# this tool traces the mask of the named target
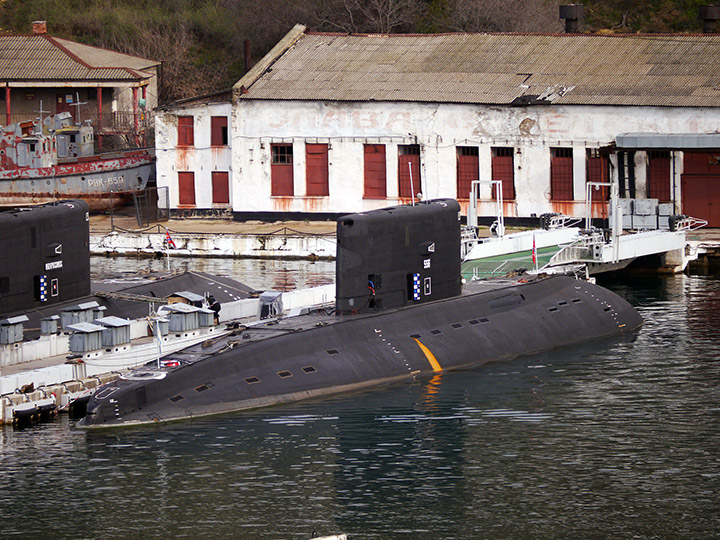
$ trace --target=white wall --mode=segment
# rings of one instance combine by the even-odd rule
[[[421,144],[422,192],[425,198],[456,197],[456,146],[479,146],[480,178],[490,180],[491,148],[495,146],[515,147],[515,185],[518,199],[506,206],[505,215],[525,216],[558,210],[550,201],[550,147],[573,147],[574,195],[578,207],[562,208],[571,215],[583,215],[585,194],[585,149],[610,145],[618,134],[630,132],[682,133],[715,131],[720,123],[720,109],[686,108],[563,106],[507,107],[449,104],[389,103],[333,103],[290,101],[259,101],[239,99],[233,110],[232,128],[233,212],[358,212],[402,202],[397,197],[397,144]],[[363,147],[365,143],[385,144],[387,161],[387,199],[382,201],[363,199]],[[305,197],[305,142],[329,143],[329,197]],[[294,152],[294,197],[270,197],[270,144],[279,142],[292,143]],[[636,155],[638,193],[645,187],[646,154],[639,151]],[[493,213],[489,200],[480,211],[481,215]],[[489,199],[491,191],[487,187],[482,195]]]
[[[179,208],[178,172],[185,171],[194,172],[195,186],[195,209],[222,209],[229,208],[231,204],[212,204],[212,171],[227,171],[230,185],[230,199],[232,203],[234,189],[230,145],[232,144],[231,105],[228,101],[175,108],[171,111],[157,110],[155,122],[157,182],[158,187],[166,186],[170,188],[170,208]],[[228,147],[211,147],[211,116],[226,116],[228,120]],[[194,145],[190,147],[177,147],[178,137],[177,116],[194,116]],[[164,208],[165,200],[161,197],[158,204]]]

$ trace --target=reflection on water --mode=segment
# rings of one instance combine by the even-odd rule
[[[312,262],[305,260],[212,258],[171,257],[169,266],[171,272],[195,271],[233,278],[257,290],[272,290],[287,291],[335,283],[335,262],[321,260]],[[167,259],[123,257],[113,257],[91,256],[91,279],[96,280],[132,276],[139,273],[164,272],[168,270]]]
[[[717,339],[720,280],[680,276],[606,283],[638,304],[646,323],[634,338],[609,340],[464,371],[439,374],[420,383],[390,386],[373,391],[152,428],[89,433],[71,430],[65,419],[21,431],[0,429],[0,528],[3,538],[214,539],[306,539],[316,535],[344,532],[354,539],[504,539],[581,538],[700,539],[717,537],[720,530],[720,383],[720,344]]]

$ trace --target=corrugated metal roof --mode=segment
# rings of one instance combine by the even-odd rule
[[[720,106],[720,35],[593,35],[577,34],[555,35],[501,34],[386,35],[348,35],[303,33],[255,78],[245,84],[247,93],[238,93],[240,99],[362,101],[391,101],[446,102],[489,104],[528,104],[539,103],[652,106]]]
[[[649,133],[625,133],[616,136],[616,147],[626,149],[716,149],[720,148],[720,133],[701,134],[693,133],[671,133],[667,134]]]
[[[157,62],[76,43],[56,38],[44,35],[8,35],[0,36],[0,80],[11,81],[77,81],[81,80],[104,81],[127,81],[140,80],[150,77],[143,70],[158,64]]]

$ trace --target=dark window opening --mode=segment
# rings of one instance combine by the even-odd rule
[[[463,326],[463,325],[459,323],[455,323],[451,325],[452,327],[457,329],[458,328],[462,328]]]
[[[553,306],[554,307],[550,307],[549,306],[548,311],[553,312],[559,311],[558,310],[558,308]]]
[[[476,325],[480,323],[480,321],[475,319],[467,321],[472,325]]]
[[[488,323],[489,321],[489,319],[487,318],[481,318],[478,320],[482,323]]]
[[[439,330],[435,329],[436,330],[431,330],[431,334],[435,335],[439,335],[443,333]]]
[[[256,377],[250,377],[244,379],[247,384],[252,384],[261,382],[260,381],[260,379]]]
[[[293,160],[293,148],[291,144],[273,144],[271,148],[272,148],[272,164],[292,164]]]
[[[174,403],[184,399],[184,396],[180,395],[177,395],[170,398],[169,399],[170,401]]]
[[[339,351],[335,349],[331,349],[324,351],[329,355],[334,355],[339,354]]]
[[[317,371],[313,366],[307,366],[302,368],[303,371],[308,374],[311,373],[313,373]]]
[[[0,293],[5,293],[9,292],[10,288],[9,283],[9,277],[0,277]]]
[[[194,388],[198,392],[203,392],[210,389],[214,385],[210,383],[207,383]]]
[[[292,373],[290,371],[286,370],[283,371],[279,372],[278,371],[278,376],[280,376],[282,378],[292,377]]]

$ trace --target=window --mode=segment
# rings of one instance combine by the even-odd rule
[[[503,200],[515,200],[514,177],[514,148],[510,147],[496,147],[492,149],[492,180],[500,180],[502,183],[502,196]],[[496,199],[495,186],[493,186],[492,195]]]
[[[416,195],[421,191],[420,165],[420,145],[398,145],[398,179],[399,197],[404,198],[411,198]]]
[[[328,177],[329,173],[328,166],[328,144],[306,144],[306,194],[309,196],[329,196],[329,188]]]
[[[271,196],[293,196],[293,149],[292,144],[271,144]]]
[[[180,116],[178,119],[178,146],[194,146],[194,133],[193,122],[194,120],[192,116]]]
[[[178,172],[178,181],[179,205],[183,206],[195,206],[195,195],[194,172]]]
[[[551,148],[551,177],[550,181],[551,187],[551,200],[556,201],[569,201],[573,200],[573,171],[572,148]]]
[[[457,147],[457,198],[462,199],[468,199],[472,188],[472,181],[479,179],[479,149],[476,147]]]
[[[609,169],[607,157],[601,156],[598,149],[587,149],[586,154],[586,174],[587,182],[600,182],[605,183],[609,182]],[[603,202],[609,200],[609,188],[606,186],[598,188],[593,187],[591,193],[592,202]]]
[[[213,204],[229,204],[229,176],[227,171],[212,171],[212,200]]]
[[[386,158],[385,145],[377,144],[364,144],[364,198],[373,199],[382,199],[386,198]]]
[[[211,119],[211,146],[228,146],[228,119],[224,116],[213,116]]]
[[[657,199],[662,203],[671,201],[671,159],[669,151],[650,151],[648,154],[649,159],[648,170],[648,197],[652,199]]]

